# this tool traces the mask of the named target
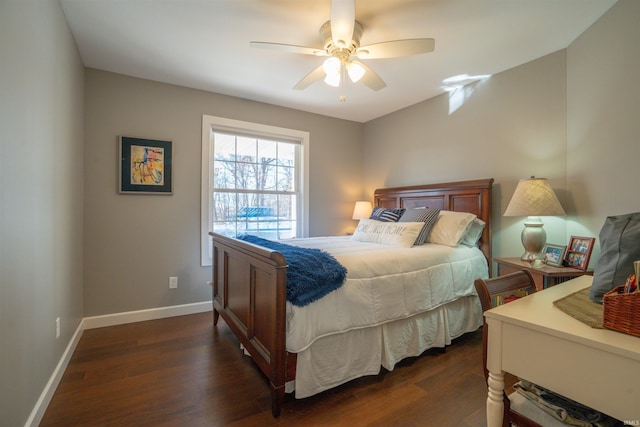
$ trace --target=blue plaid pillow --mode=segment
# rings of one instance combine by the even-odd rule
[[[398,221],[405,211],[405,208],[391,209],[384,208],[378,207],[374,207],[374,208],[369,219],[386,222],[398,222]]]

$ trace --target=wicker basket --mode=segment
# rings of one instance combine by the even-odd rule
[[[608,329],[640,337],[640,291],[629,293],[621,293],[623,286],[618,286],[604,295],[603,300],[603,326]]]

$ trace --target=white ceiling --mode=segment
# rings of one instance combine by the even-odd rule
[[[436,38],[435,51],[427,54],[391,59],[363,60],[385,80],[387,87],[377,92],[362,85],[349,82],[338,90],[321,81],[300,92],[292,87],[324,59],[319,57],[250,48],[249,41],[264,41],[322,48],[318,29],[330,16],[330,0],[60,0],[85,66],[92,68],[244,98],[354,121],[365,122],[443,93],[442,80],[457,75],[491,75],[567,47],[573,41],[614,4],[616,0],[360,0],[356,2],[356,18],[364,27],[361,45],[407,38]],[[346,95],[346,103],[339,102],[339,95]]]

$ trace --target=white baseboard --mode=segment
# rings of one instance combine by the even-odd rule
[[[63,375],[83,332],[83,321],[81,321],[66,348],[63,354],[41,394],[25,424],[25,427],[37,426],[39,425]]]
[[[213,309],[212,301],[164,307],[105,315],[89,317],[85,317],[83,321],[84,325],[84,329],[90,329],[136,322],[151,320],[198,313],[209,311]]]
[[[29,417],[25,423],[25,427],[35,427],[39,425],[60,381],[77,346],[84,330],[130,323],[199,313],[213,310],[213,306],[212,301],[165,307],[97,316],[87,317],[83,318],[75,332],[33,409]]]

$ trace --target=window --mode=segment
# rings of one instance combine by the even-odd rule
[[[306,236],[308,231],[307,218],[308,201],[306,195],[309,134],[305,132],[204,115],[202,134],[202,187],[201,262],[203,266],[211,265],[212,256],[210,231],[233,237],[241,234],[248,233],[271,239],[282,239]]]
[[[213,197],[212,215],[213,231],[231,237],[246,233],[274,239],[293,238],[297,237],[297,217],[298,181],[296,177],[296,167],[298,163],[300,144],[278,141],[256,137],[250,137],[218,132],[214,129],[212,133],[213,163],[212,189]]]

